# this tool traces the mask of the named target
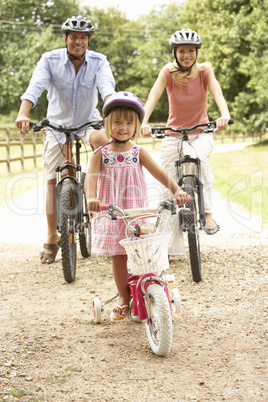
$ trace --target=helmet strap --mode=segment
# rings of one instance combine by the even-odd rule
[[[95,154],[108,145],[112,144],[113,143],[120,144],[124,144],[129,141],[133,138],[135,137],[136,132],[135,132],[132,137],[126,140],[122,141],[115,139],[112,135],[111,137],[112,139],[113,140],[107,143],[102,146],[98,147],[94,152],[94,154]]]
[[[67,52],[68,56],[71,61],[76,60],[80,61],[81,63],[84,59],[85,57],[85,53],[87,52],[84,52],[79,58],[75,56],[70,53],[67,47],[67,46],[66,44]]]
[[[195,64],[197,60],[197,56],[196,59],[193,64],[189,67],[188,68],[184,68],[179,62],[177,58],[176,51],[174,51],[174,55],[176,62],[177,66],[174,65],[174,67],[177,69],[174,71],[170,72],[171,74],[179,71],[180,72],[187,72],[191,71],[192,68]]]

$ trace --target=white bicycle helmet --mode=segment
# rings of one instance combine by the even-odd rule
[[[110,112],[112,108],[119,106],[124,106],[132,108],[137,112],[140,122],[142,123],[144,117],[145,111],[142,103],[140,99],[134,94],[130,92],[122,91],[120,91],[110,96],[103,106],[102,113],[104,118],[107,117]]]
[[[191,30],[192,29],[181,29],[183,30],[176,31],[171,37],[169,43],[172,50],[180,45],[195,45],[197,49],[198,48],[201,48],[202,43],[201,38],[196,32]]]
[[[94,34],[94,27],[91,22],[91,21],[87,19],[87,18],[80,15],[78,16],[73,16],[69,18],[63,23],[61,28],[63,33],[66,34],[70,31],[82,32],[86,32],[90,37]]]

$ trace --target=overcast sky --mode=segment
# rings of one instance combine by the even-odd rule
[[[136,0],[82,0],[80,5],[83,5],[100,8],[106,9],[108,7],[117,7],[126,13],[127,17],[130,19],[136,19],[140,15],[147,14],[154,9],[157,5],[168,4],[170,0],[142,0],[144,1]]]

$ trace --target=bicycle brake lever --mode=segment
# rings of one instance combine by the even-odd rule
[[[42,125],[44,124],[40,123],[30,122],[30,130],[34,132],[38,132],[42,130],[44,126]]]
[[[154,138],[161,139],[165,138],[166,134],[161,132],[155,131],[156,132],[152,132],[151,136]]]
[[[111,204],[109,206],[109,212],[108,212],[111,217],[111,220],[117,220],[117,217],[114,213],[114,206],[115,205]]]
[[[164,209],[165,209],[171,212],[172,215],[176,214],[176,206],[174,200],[170,199],[172,200],[169,200],[161,202],[160,206]]]
[[[99,129],[103,128],[103,120],[99,120],[95,122],[91,122],[90,125],[90,127],[92,127],[96,129],[97,130],[101,130]]]

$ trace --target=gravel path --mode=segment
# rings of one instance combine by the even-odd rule
[[[1,267],[0,290],[0,401],[10,400],[31,401],[160,401],[267,401],[268,396],[267,379],[267,272],[268,242],[267,229],[262,227],[258,217],[244,217],[238,207],[220,199],[219,194],[214,194],[215,217],[221,226],[221,231],[214,236],[201,235],[201,245],[203,280],[198,284],[191,282],[189,257],[174,257],[170,263],[170,273],[174,273],[177,287],[181,293],[183,308],[182,314],[173,315],[173,341],[171,353],[165,358],[156,357],[150,350],[145,332],[144,324],[137,324],[130,319],[122,323],[111,323],[108,316],[113,305],[106,305],[101,325],[93,324],[92,301],[96,295],[105,301],[116,293],[112,278],[110,257],[94,257],[84,260],[78,252],[77,275],[74,284],[66,284],[62,277],[60,253],[55,263],[48,266],[41,265],[37,258],[45,229],[42,203],[36,207],[36,200],[43,200],[43,186],[40,182],[39,190],[33,190],[16,202],[13,212],[7,208],[0,213],[2,228],[0,242]],[[29,212],[28,216],[18,214],[22,209]]]

